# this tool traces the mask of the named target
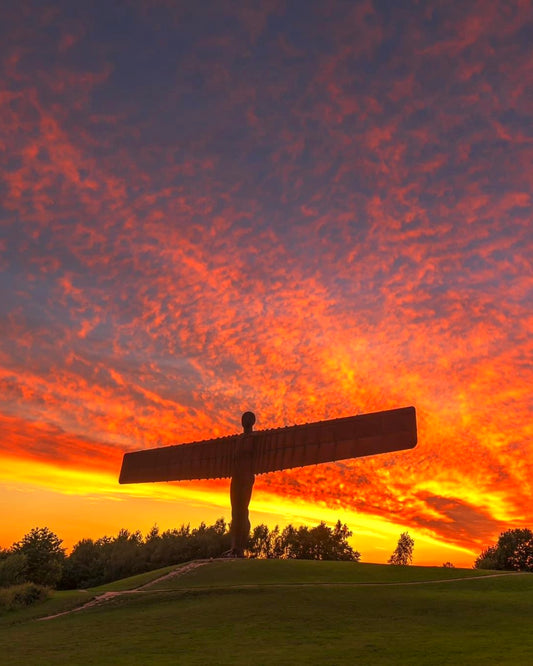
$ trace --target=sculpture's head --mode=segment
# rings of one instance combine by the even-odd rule
[[[255,424],[256,420],[255,413],[248,411],[243,414],[241,420],[244,432],[247,433],[252,432],[253,425]]]

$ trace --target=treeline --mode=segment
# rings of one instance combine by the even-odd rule
[[[529,529],[526,528],[522,529],[512,529],[501,533],[496,544],[489,546],[483,550],[476,560],[474,566],[476,568],[483,569],[500,570],[533,571],[533,532]]]
[[[332,530],[323,522],[312,528],[306,526],[294,527],[290,524],[280,532],[278,525],[272,531],[264,524],[259,525],[254,528],[250,537],[248,547],[249,556],[259,558],[296,559],[360,561],[360,553],[356,551],[348,544],[347,539],[353,535],[349,528],[339,520]]]
[[[189,524],[162,532],[155,525],[144,538],[140,531],[131,532],[125,529],[120,530],[116,537],[105,536],[99,539],[81,539],[67,557],[61,539],[47,528],[34,528],[10,549],[0,551],[0,587],[30,582],[60,589],[71,589],[92,587],[143,572],[196,559],[218,558],[231,549],[229,526],[222,518],[211,525],[202,524],[192,530]],[[281,531],[277,526],[272,530],[262,524],[255,527],[250,535],[246,555],[255,558],[338,560],[359,561],[361,555],[346,542],[353,534],[339,520],[333,529],[323,522],[312,528],[289,525]]]

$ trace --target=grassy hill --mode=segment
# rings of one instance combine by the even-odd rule
[[[178,568],[182,575],[162,577],[169,569],[125,580],[93,590],[53,594],[53,598],[38,607],[0,617],[0,650],[2,664],[235,664],[533,664],[531,625],[533,614],[533,575],[516,573],[492,578],[487,571],[417,567],[401,567],[343,562],[232,560],[207,562]],[[38,622],[36,616],[49,615],[76,605],[106,591],[106,599],[87,609]]]

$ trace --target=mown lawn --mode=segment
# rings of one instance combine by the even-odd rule
[[[440,578],[477,575],[472,571],[412,567],[400,568],[348,563],[236,561],[211,563],[165,582],[165,590],[118,596],[101,606],[42,622],[20,616],[0,621],[0,647],[3,664],[259,664],[533,664],[533,640],[531,632],[533,613],[533,576],[527,574],[439,583],[426,582]],[[394,585],[386,583],[416,581],[422,584]],[[354,585],[358,582],[375,583],[371,585]]]
[[[297,584],[308,583],[386,583],[424,581],[479,576],[485,576],[491,572],[481,570],[434,567],[394,566],[387,565],[346,562],[337,562],[294,560],[217,560],[204,567],[200,567],[190,572],[184,577],[169,578],[152,585],[150,589],[163,589],[189,587],[224,586]]]

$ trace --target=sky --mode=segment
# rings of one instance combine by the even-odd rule
[[[250,507],[252,524],[347,522],[363,561],[386,562],[404,530],[415,538],[414,563],[472,565],[477,554],[507,528],[532,526],[533,244],[533,4],[531,0],[209,1],[5,1],[0,12],[0,546],[6,548],[35,526],[49,526],[69,548],[82,538],[116,534],[120,528],[147,531],[230,518],[228,480],[119,486],[117,477],[124,452],[238,433],[242,411],[253,410],[262,429],[412,405],[417,408],[419,444],[412,450],[258,476]]]

